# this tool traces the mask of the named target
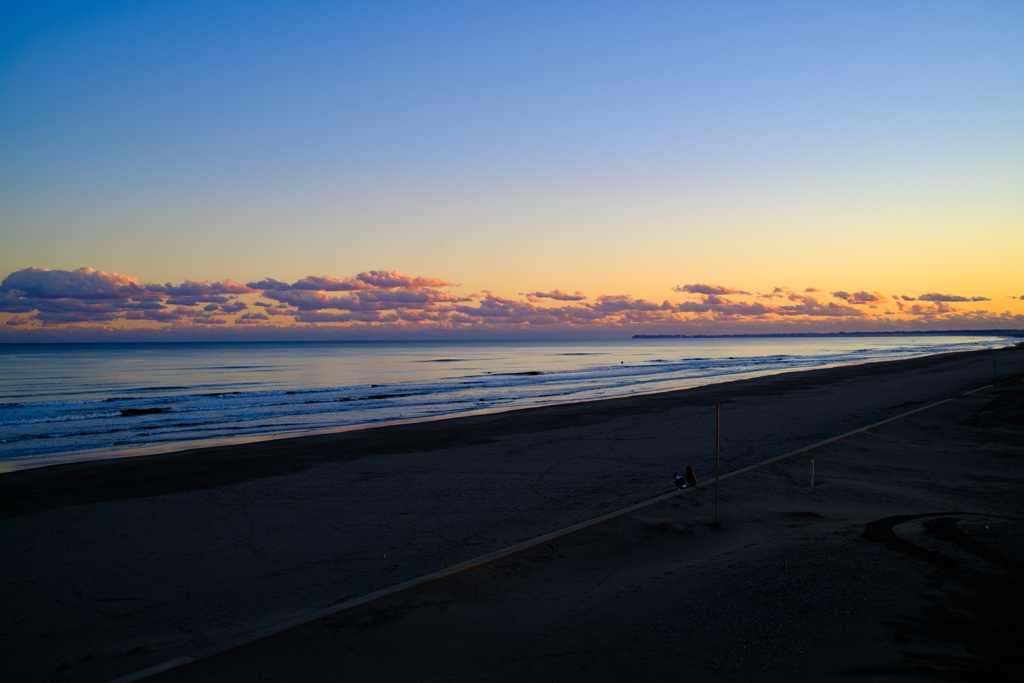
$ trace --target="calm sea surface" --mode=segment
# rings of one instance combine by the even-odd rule
[[[912,357],[948,351],[996,348],[1010,341],[991,337],[923,337],[787,338],[508,342],[480,341],[452,342],[211,343],[37,345],[0,345],[0,471],[178,447],[183,443],[276,435],[624,395],[703,385],[805,368]]]

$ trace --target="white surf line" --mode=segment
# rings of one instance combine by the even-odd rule
[[[713,387],[734,382],[741,382],[792,373],[831,369],[874,363],[891,362],[959,352],[953,351],[894,359],[883,359],[845,363],[840,362],[804,367],[795,367],[766,371],[762,374],[752,371],[717,376],[706,384],[690,384],[625,394],[602,395],[590,398],[513,406],[487,408],[462,412],[339,426],[320,429],[273,432],[240,436],[182,440],[150,445],[120,448],[102,447],[54,453],[46,456],[25,456],[0,462],[0,476],[5,473],[58,465],[157,455],[163,455],[204,448],[223,447],[352,432],[395,426],[416,424],[468,417],[505,414],[517,411],[648,396],[671,392]]]
[[[198,651],[190,655],[182,656],[114,680],[109,683],[132,683],[195,661],[209,657],[313,621],[342,612],[378,599],[509,556],[556,539],[686,493],[691,489],[710,487],[716,480],[711,479],[696,486],[670,492],[503,549],[492,552],[404,582],[256,631]],[[821,447],[917,413],[925,411],[954,400],[949,398],[895,416],[719,476],[719,481],[739,475]],[[987,385],[962,394],[966,396],[993,386]]]

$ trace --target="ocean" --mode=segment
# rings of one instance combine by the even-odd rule
[[[1010,344],[1006,338],[955,336],[642,339],[591,341],[459,341],[74,344],[0,344],[0,471],[101,458],[121,457],[272,436],[354,428],[404,420],[415,420],[678,389],[803,369],[914,357],[944,352],[994,348]]]

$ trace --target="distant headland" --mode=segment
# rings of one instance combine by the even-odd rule
[[[886,336],[974,336],[979,335],[1024,337],[1024,330],[1004,329],[994,330],[951,330],[929,331],[868,331],[817,333],[759,333],[747,334],[687,335],[681,334],[669,335],[663,334],[659,335],[639,334],[633,335],[631,339],[685,339],[732,338],[785,338],[808,337],[863,337]]]

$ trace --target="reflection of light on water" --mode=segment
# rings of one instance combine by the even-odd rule
[[[0,459],[33,458],[60,461],[61,453],[157,446],[185,441],[308,432],[319,430],[661,391],[749,378],[783,371],[917,356],[940,352],[1006,346],[1009,342],[992,338],[926,337],[870,340],[833,338],[640,340],[565,342],[408,342],[312,344],[187,344],[0,348]],[[98,404],[114,402],[116,411],[97,410]]]

